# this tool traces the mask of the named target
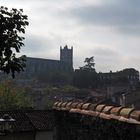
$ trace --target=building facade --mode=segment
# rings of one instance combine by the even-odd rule
[[[45,59],[39,58],[35,58],[27,57],[26,67],[25,72],[27,74],[45,72],[51,71],[64,72],[69,72],[73,71],[73,48],[69,49],[67,45],[64,48],[60,47],[60,60]]]
[[[114,72],[110,71],[109,73],[101,73],[100,71],[99,76],[99,78],[106,83],[111,85],[112,83],[116,85],[116,83],[120,85],[124,85],[125,84],[133,86],[137,85],[139,82],[139,71],[138,71],[133,68],[126,68],[128,69],[124,69],[121,71]]]

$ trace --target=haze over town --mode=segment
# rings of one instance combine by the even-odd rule
[[[0,4],[9,8],[20,8],[24,9],[24,13],[28,15],[30,24],[26,31],[26,35],[25,46],[22,50],[22,53],[28,56],[33,57],[37,57],[51,59],[59,59],[59,47],[66,45],[74,47],[74,68],[78,68],[78,67],[83,65],[83,62],[86,57],[94,56],[96,65],[95,64],[96,71],[104,71],[102,72],[113,70],[113,71],[120,70],[124,68],[128,68],[133,67],[140,70],[140,55],[139,57],[140,45],[139,39],[140,35],[140,11],[139,7],[140,1],[138,0],[133,1],[131,0],[91,0],[68,0],[23,0],[1,0]]]

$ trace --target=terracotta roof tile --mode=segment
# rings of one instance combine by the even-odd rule
[[[34,111],[30,111],[26,112],[26,114],[29,118],[31,122],[37,131],[38,130],[52,130],[54,126],[54,121],[53,112],[48,110],[44,111],[46,110],[32,110]]]
[[[103,119],[113,119],[124,122],[128,123],[139,124],[140,126],[140,110],[136,110],[132,108],[124,107],[121,106],[117,107],[104,104],[97,104],[76,102],[68,102],[65,107],[69,109],[67,110],[71,113],[81,113],[79,114],[89,115],[95,117],[99,117]],[[63,111],[57,104],[56,106],[56,110]],[[62,105],[62,102],[61,103]]]

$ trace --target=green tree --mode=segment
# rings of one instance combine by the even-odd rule
[[[52,84],[57,85],[70,84],[72,81],[72,73],[69,73],[57,71],[52,71],[48,72],[36,73],[34,76],[41,82],[43,82]]]
[[[25,29],[27,25],[28,26],[28,16],[23,14],[23,10],[21,9],[18,10],[13,8],[13,9],[10,10],[6,7],[1,6],[0,9],[0,71],[2,71],[8,74],[11,73],[13,78],[14,78],[15,74],[15,72],[19,72],[24,70],[25,64],[25,55],[18,57],[15,55],[20,52],[21,47],[24,46],[23,39],[24,41],[24,37],[22,36],[21,35],[25,33]]]
[[[32,107],[32,103],[31,99],[27,96],[25,90],[23,89],[18,90],[12,83],[11,81],[2,81],[4,82],[0,83],[0,110],[4,110],[17,109],[28,107]]]
[[[71,85],[64,85],[62,88],[62,92],[67,93],[75,93],[79,91],[79,89]]]
[[[80,69],[75,70],[73,80],[74,86],[78,87],[79,88],[96,88],[98,86],[99,78],[97,73],[94,67],[95,65],[94,61],[94,57],[93,56],[89,58],[85,58],[85,64],[84,66],[79,68]]]
[[[94,61],[94,57],[93,56],[89,58],[88,57],[84,59],[86,60],[84,61],[85,65],[82,67],[80,67],[80,70],[82,70],[90,72],[95,72],[95,67],[94,69],[95,64]]]

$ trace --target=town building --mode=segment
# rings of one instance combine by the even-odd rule
[[[139,71],[138,71],[133,68],[128,68],[124,69],[120,71],[114,72],[110,71],[109,73],[103,73],[99,72],[99,76],[101,81],[106,85],[114,85],[114,83],[118,85],[124,85],[122,86],[127,85],[132,86],[132,87],[137,85],[139,82]]]

